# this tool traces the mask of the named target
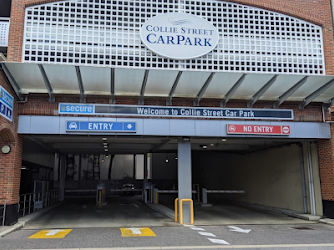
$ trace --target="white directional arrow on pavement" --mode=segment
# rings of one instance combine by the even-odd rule
[[[243,233],[248,233],[252,230],[250,229],[244,229],[234,226],[228,226],[231,230],[230,231],[238,232]]]
[[[60,232],[63,232],[65,230],[48,230],[50,231],[46,234],[44,235],[47,236],[51,236],[55,235]]]
[[[141,228],[127,228],[125,229],[131,230],[132,234],[142,234],[141,230],[139,229]]]

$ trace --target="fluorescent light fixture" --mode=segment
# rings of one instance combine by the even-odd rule
[[[105,137],[102,138],[103,141],[107,141],[107,138]]]
[[[211,142],[210,146],[213,147],[216,145],[212,143]]]
[[[109,147],[107,146],[109,145],[104,145],[105,148]]]
[[[104,149],[105,152],[108,152],[108,149]]]
[[[27,169],[26,166],[21,166],[21,170],[23,170]]]
[[[107,142],[103,142],[103,145],[108,145],[108,143]]]
[[[222,140],[223,142],[227,141],[227,139],[223,138]]]
[[[205,149],[207,148],[207,145],[202,145],[202,148]]]

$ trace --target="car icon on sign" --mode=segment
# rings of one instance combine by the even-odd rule
[[[77,129],[77,123],[75,122],[71,122],[69,125],[69,129]]]

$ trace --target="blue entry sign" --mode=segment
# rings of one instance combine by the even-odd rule
[[[66,131],[81,132],[136,132],[136,123],[134,122],[108,122],[92,121],[86,122],[88,121],[66,121]]]
[[[0,86],[0,114],[7,119],[7,120],[12,121],[13,110],[14,104],[14,100],[13,96],[8,93],[4,88]]]

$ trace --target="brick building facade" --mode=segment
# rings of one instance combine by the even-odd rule
[[[7,202],[7,205],[13,206],[8,215],[13,218],[7,220],[9,224],[15,222],[17,218],[12,214],[17,208],[17,201],[19,193],[22,153],[22,145],[23,141],[22,136],[17,133],[18,121],[18,115],[25,115],[55,116],[58,108],[58,103],[79,103],[81,98],[77,95],[55,95],[55,102],[48,102],[49,96],[44,94],[30,94],[26,100],[19,100],[2,71],[0,74],[0,84],[15,97],[15,103],[13,121],[11,122],[0,116],[0,146],[7,144],[11,146],[11,150],[10,154],[2,154],[0,158],[0,203],[4,198]],[[330,0],[312,1],[297,0],[295,1],[268,0],[264,1],[246,0],[235,1],[231,0],[230,3],[236,3],[244,5],[251,6],[284,14],[293,17],[318,25],[322,27],[325,65],[326,75],[334,75],[334,46],[332,17]],[[327,140],[318,140],[318,144],[320,175],[322,198],[324,202],[324,214],[333,217],[334,205],[334,124],[331,124],[331,139]],[[28,7],[47,3],[58,2],[51,0],[46,1],[34,0],[13,0],[11,11],[9,40],[7,60],[10,62],[22,62],[23,58],[23,53],[25,10]],[[294,121],[299,122],[324,122],[323,118],[328,122],[334,121],[332,114],[325,112],[325,117],[323,117],[322,108],[322,103],[312,103],[308,105],[303,109],[299,109],[297,102],[286,102],[279,108],[294,109]],[[99,96],[86,96],[86,103],[94,103],[109,104],[111,100],[107,97]],[[157,98],[149,97],[145,99],[145,105],[157,105],[162,106],[166,105],[166,98]],[[200,106],[206,107],[220,107],[220,100],[210,99],[201,99]],[[193,106],[193,100],[185,98],[174,98],[173,103],[174,106]],[[120,97],[115,99],[115,104],[137,104],[139,99],[135,98]],[[228,102],[227,107],[232,108],[247,108],[247,101],[237,100]],[[265,108],[273,104],[273,102],[267,101],[258,101],[253,108]]]

